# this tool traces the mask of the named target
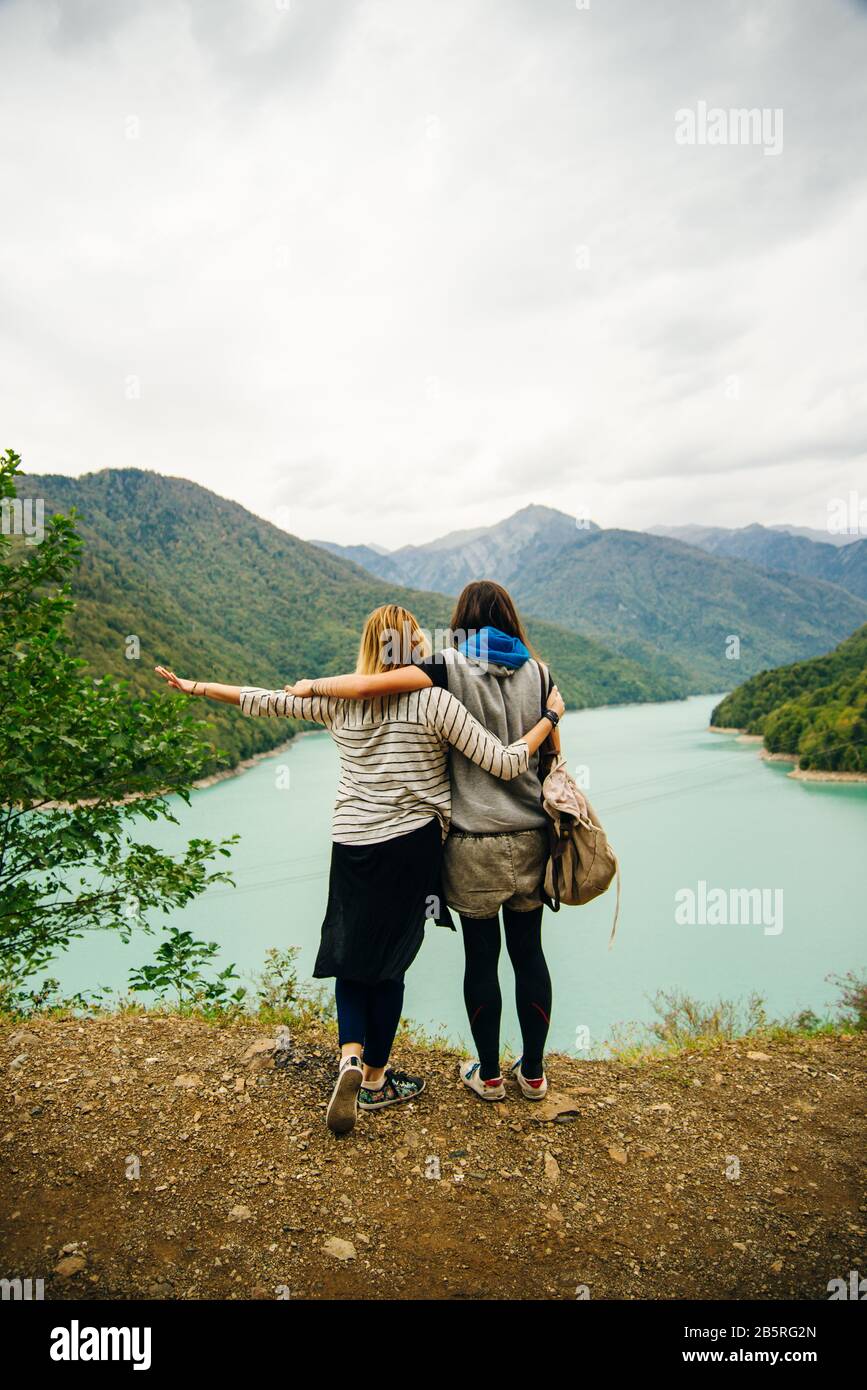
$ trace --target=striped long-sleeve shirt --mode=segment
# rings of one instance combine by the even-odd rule
[[[372,844],[407,834],[437,816],[446,835],[450,818],[450,787],[447,760],[448,744],[498,779],[509,781],[528,770],[529,754],[527,743],[521,739],[507,746],[487,731],[450,692],[435,687],[366,701],[350,701],[316,696],[298,697],[285,692],[251,688],[241,689],[240,708],[245,715],[287,717],[324,724],[340,750],[340,775],[333,817],[333,840],[347,844]]]

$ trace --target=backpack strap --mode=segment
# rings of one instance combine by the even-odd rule
[[[551,691],[555,683],[552,679],[550,671],[541,661],[536,662],[539,670],[541,697],[540,710],[541,714],[545,711]]]
[[[557,862],[562,856],[565,846],[563,840],[556,833],[553,820],[546,812],[546,825],[548,844],[548,854],[542,882],[542,896],[545,904],[552,912],[559,912],[561,908],[560,890],[557,871]],[[553,896],[546,893],[544,887],[544,880],[549,864],[553,866],[552,878],[553,884]]]
[[[554,764],[555,756],[553,749],[546,748],[550,739],[546,739],[538,750],[537,773],[540,784],[540,803],[542,800],[541,785]],[[540,679],[540,718],[544,713],[551,687],[550,673],[541,661],[536,661]],[[549,850],[549,860],[556,860],[562,855],[563,847],[556,833],[550,816],[546,815]],[[556,872],[553,873],[554,893],[551,898],[543,892],[543,900],[548,908],[555,913],[560,911],[561,907],[559,885]]]
[[[619,917],[621,893],[621,879],[619,859],[615,855],[616,873],[616,898],[614,918],[609,939],[608,948],[610,951],[613,946],[616,934]]]
[[[543,742],[538,751],[537,773],[541,784],[548,772],[552,770],[557,756],[551,744],[549,735]],[[550,673],[541,661],[537,661],[540,680],[540,718],[544,715],[552,685]]]

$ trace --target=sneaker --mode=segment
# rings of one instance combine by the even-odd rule
[[[548,1082],[543,1070],[543,1077],[536,1079],[529,1079],[524,1076],[521,1070],[521,1063],[523,1059],[519,1059],[511,1068],[511,1074],[517,1081],[524,1097],[532,1101],[538,1101],[544,1098],[548,1089]]]
[[[460,1064],[460,1076],[465,1085],[482,1099],[488,1101],[496,1101],[504,1099],[506,1094],[502,1076],[485,1081],[480,1076],[480,1062],[475,1059],[470,1059]]]
[[[361,1060],[356,1056],[350,1056],[343,1059],[340,1066],[337,1079],[326,1113],[326,1125],[334,1134],[345,1134],[353,1129],[357,1116],[357,1100],[363,1076]]]
[[[373,1110],[415,1099],[426,1088],[423,1078],[409,1076],[405,1073],[387,1067],[382,1085],[377,1090],[362,1086],[358,1100],[359,1108],[366,1111]]]

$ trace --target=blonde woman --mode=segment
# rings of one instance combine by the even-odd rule
[[[564,709],[556,689],[549,700],[553,718],[536,720],[523,737],[504,747],[447,689],[432,687],[367,701],[328,699],[313,681],[308,694],[181,680],[164,667],[156,672],[179,691],[237,705],[246,715],[289,717],[324,724],[339,748],[340,774],[332,824],[333,841],[328,900],[314,977],[335,977],[340,1055],[338,1075],[326,1115],[327,1126],[338,1135],[350,1131],[358,1108],[372,1110],[413,1099],[424,1089],[424,1081],[388,1067],[403,1002],[405,973],[420,949],[427,915],[439,916],[442,843],[449,829],[451,806],[447,753],[449,746],[494,777],[507,781],[520,776]],[[408,665],[427,653],[426,640],[413,614],[396,604],[375,609],[366,622],[359,649],[357,675],[365,677]]]

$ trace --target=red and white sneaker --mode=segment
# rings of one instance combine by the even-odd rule
[[[523,1059],[519,1059],[511,1068],[511,1073],[517,1081],[524,1097],[532,1101],[538,1101],[544,1098],[548,1089],[548,1083],[544,1071],[541,1078],[535,1079],[525,1078],[521,1070],[521,1063]]]
[[[502,1076],[485,1081],[479,1076],[480,1062],[472,1058],[460,1063],[460,1075],[464,1084],[483,1100],[488,1101],[497,1101],[505,1099],[506,1093]]]

